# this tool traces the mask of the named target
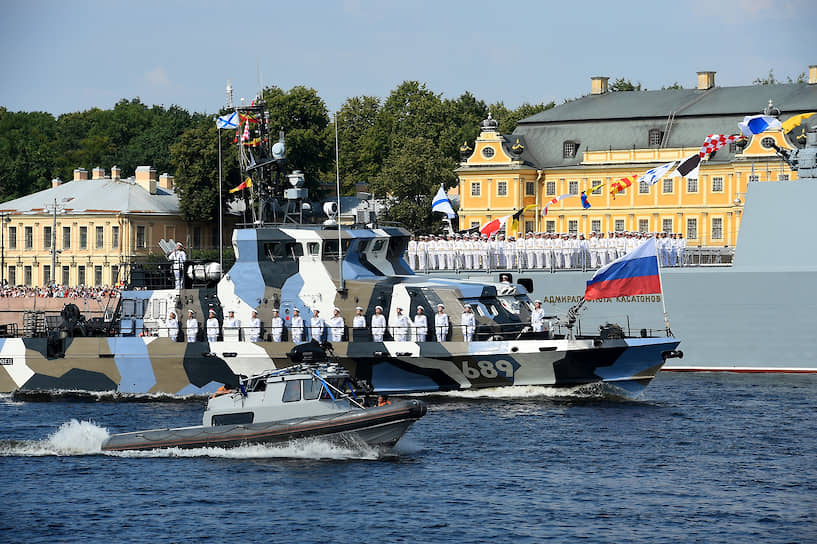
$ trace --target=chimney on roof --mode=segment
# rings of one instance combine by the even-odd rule
[[[88,171],[83,168],[78,168],[73,171],[73,180],[76,181],[84,180],[88,180]]]
[[[156,169],[149,166],[138,166],[136,169],[135,179],[137,184],[154,196],[157,188]]]
[[[697,90],[706,90],[715,87],[715,71],[702,71],[697,73],[698,80],[697,81]]]
[[[104,179],[105,177],[105,171],[103,168],[99,167],[95,167],[92,171],[92,179],[95,180]]]
[[[591,95],[597,95],[604,94],[608,92],[608,83],[609,77],[597,76],[593,76],[591,79]]]
[[[810,65],[809,67],[809,71],[808,84],[811,85],[817,84],[817,65]]]
[[[164,172],[159,178],[159,186],[164,189],[173,190],[174,176],[170,175]]]
[[[111,179],[113,180],[117,180],[121,179],[121,169],[117,166],[112,166],[111,169]]]
[[[54,188],[58,187],[62,184],[62,180],[58,177],[53,179],[52,180],[51,184],[52,188]]]

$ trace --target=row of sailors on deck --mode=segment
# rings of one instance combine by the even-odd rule
[[[334,308],[333,317],[327,320],[320,317],[320,311],[315,309],[308,325],[296,307],[288,324],[281,316],[278,309],[273,310],[273,317],[270,324],[270,339],[275,342],[282,342],[285,331],[290,341],[298,344],[312,340],[338,342],[342,341],[346,330],[346,324],[339,308]],[[417,306],[413,319],[403,313],[403,308],[398,306],[395,315],[390,318],[388,323],[381,306],[377,305],[368,325],[362,307],[357,307],[352,323],[352,329],[369,329],[373,342],[383,342],[388,330],[395,341],[409,341],[424,342],[428,341],[429,321],[422,306]],[[239,340],[239,331],[243,329],[245,341],[256,342],[262,340],[262,324],[254,310],[248,326],[243,327],[231,309],[221,327],[214,310],[210,309],[204,330],[208,342],[216,342],[222,332],[224,340]],[[438,342],[449,340],[452,324],[443,304],[437,304],[437,312],[433,318],[433,337]],[[472,341],[476,328],[476,318],[470,304],[465,304],[459,323],[464,341]],[[188,310],[188,317],[183,330],[187,342],[196,342],[200,327],[193,310]],[[531,324],[534,332],[546,331],[545,316],[540,301],[536,301],[536,310],[532,311]],[[171,312],[167,321],[168,335],[174,341],[180,341],[180,325],[175,312]]]
[[[606,234],[591,232],[587,237],[582,233],[529,233],[506,238],[504,234],[484,235],[477,234],[431,235],[412,236],[408,244],[407,255],[409,265],[414,271],[437,270],[476,270],[528,268],[553,269],[582,268],[599,268],[631,251],[646,239],[656,237],[663,266],[683,266],[686,240],[681,233],[610,232]]]

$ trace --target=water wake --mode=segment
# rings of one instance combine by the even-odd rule
[[[571,400],[576,399],[586,400],[591,399],[602,399],[607,400],[617,398],[616,394],[602,384],[589,384],[572,387],[530,386],[518,386],[520,385],[435,393],[430,393],[429,396],[465,399],[523,399],[534,398]]]
[[[370,447],[364,443],[350,442],[343,444],[332,443],[316,439],[308,439],[273,445],[249,445],[232,448],[197,448],[191,449],[169,448],[146,451],[114,452],[101,452],[101,446],[110,435],[107,429],[88,421],[80,421],[73,419],[61,425],[51,436],[41,440],[0,440],[0,457],[20,456],[26,457],[102,455],[127,458],[189,458],[202,457],[236,459],[282,458],[326,460],[347,460],[351,459],[372,460],[395,454]]]

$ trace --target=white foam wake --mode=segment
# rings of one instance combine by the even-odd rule
[[[251,445],[232,448],[196,448],[192,449],[170,448],[146,451],[116,452],[103,452],[107,456],[117,457],[144,458],[171,457],[186,458],[203,457],[237,459],[282,458],[343,460],[348,459],[378,459],[381,455],[381,451],[361,443],[338,444],[315,439],[305,439],[277,445]],[[101,446],[110,435],[107,429],[88,421],[79,421],[73,418],[59,427],[53,434],[42,440],[0,440],[0,456],[24,456],[29,457],[50,456],[95,455],[103,454]]]
[[[20,441],[8,440],[0,441],[0,456],[62,456],[99,454],[101,450],[101,445],[109,436],[107,429],[100,427],[89,421],[80,421],[73,419],[60,426],[58,430],[43,440]]]
[[[454,398],[477,399],[508,399],[541,398],[598,398],[604,396],[602,392],[596,388],[585,385],[573,387],[529,386],[517,386],[512,386],[472,389],[439,393],[432,393],[433,396],[441,396]]]

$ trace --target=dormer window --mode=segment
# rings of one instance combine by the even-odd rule
[[[495,151],[493,147],[487,146],[482,149],[482,156],[486,159],[490,159],[494,157],[495,153]]]
[[[663,132],[658,129],[650,129],[648,132],[648,146],[660,146],[662,142],[663,138]]]
[[[577,153],[578,147],[578,142],[572,141],[563,141],[563,158],[575,158]]]

